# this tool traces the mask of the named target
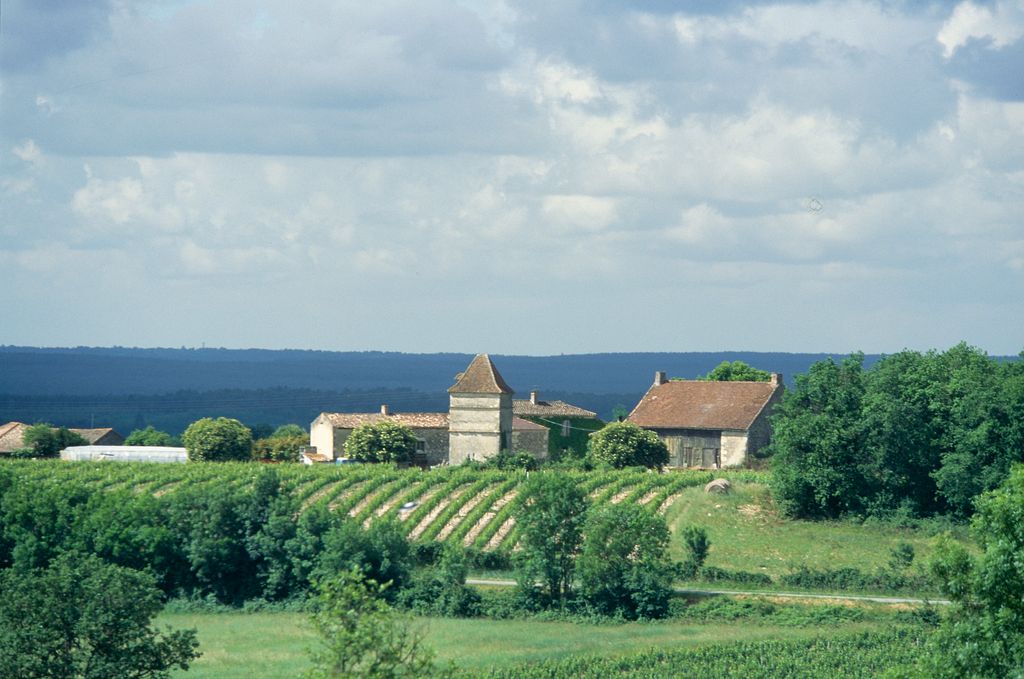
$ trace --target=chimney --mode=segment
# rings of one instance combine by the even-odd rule
[[[383,415],[388,416],[391,414],[389,406],[385,404],[382,404],[380,409],[380,413]]]
[[[656,371],[654,381],[654,386],[659,386],[667,382],[666,372],[662,371]]]
[[[538,401],[538,392],[536,391],[531,391],[530,394],[530,403],[534,405],[536,405]]]
[[[770,382],[771,386],[777,386],[783,383],[783,375],[780,373],[771,373]]]

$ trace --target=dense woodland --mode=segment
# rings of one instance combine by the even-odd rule
[[[336,352],[205,349],[53,348],[0,347],[0,421],[46,422],[72,427],[110,426],[125,434],[148,425],[179,435],[192,421],[214,414],[236,418],[251,426],[297,423],[307,426],[321,411],[372,412],[385,402],[397,411],[446,411],[448,388],[473,357],[467,354],[408,354],[381,352]],[[753,366],[792,377],[828,354],[719,352],[715,353],[628,353],[552,356],[494,356],[500,370],[519,398],[526,398],[531,390],[540,390],[541,398],[565,401],[597,412],[602,419],[609,420],[616,408],[630,410],[648,388],[655,370],[667,370],[672,376],[692,378],[709,371],[723,361],[741,360]]]
[[[1024,461],[1024,361],[998,361],[962,343],[944,352],[902,352],[888,356],[865,368],[863,355],[853,355],[837,362],[829,358],[814,364],[806,374],[796,376],[796,386],[788,391],[773,418],[774,441],[771,447],[775,500],[792,516],[833,518],[844,515],[917,516],[949,513],[963,517],[973,513],[976,495],[996,487],[1008,476],[1012,463]]]

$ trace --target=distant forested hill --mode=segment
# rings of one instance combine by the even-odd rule
[[[123,432],[148,424],[176,432],[198,417],[223,415],[239,418],[250,424],[297,422],[307,426],[318,413],[327,410],[357,412],[377,409],[383,402],[400,411],[446,410],[448,388],[473,357],[468,354],[410,354],[386,352],[338,352],[291,350],[167,349],[107,348],[40,348],[1,346],[0,351],[0,423],[11,420],[52,422],[69,426],[113,426]],[[783,373],[788,381],[828,354],[710,352],[702,353],[617,353],[549,356],[542,357],[491,355],[499,370],[521,399],[536,389],[542,398],[561,399],[594,410],[607,419],[617,404],[631,409],[653,380],[655,370],[663,370],[673,377],[691,378],[707,372],[723,361],[741,360],[766,371]],[[878,356],[868,356],[866,363],[872,363]]]

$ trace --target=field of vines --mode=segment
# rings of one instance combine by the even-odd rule
[[[925,635],[921,628],[898,628],[885,632],[864,632],[796,641],[770,640],[724,644],[674,650],[660,649],[619,657],[596,656],[545,661],[484,672],[466,672],[458,676],[468,679],[563,679],[567,677],[604,679],[610,677],[641,679],[668,677],[685,677],[693,679],[730,679],[736,677],[757,677],[817,679],[876,677],[893,668],[913,666],[923,652]]]
[[[112,462],[101,463],[27,460],[2,462],[2,467],[26,483],[60,486],[65,483],[86,484],[94,490],[123,490],[160,497],[172,493],[215,485],[243,490],[253,485],[258,476],[271,468],[279,477],[282,489],[295,497],[303,511],[318,505],[347,514],[367,526],[384,516],[396,517],[410,541],[455,543],[482,551],[512,550],[518,538],[514,517],[520,501],[519,487],[531,472],[490,470],[472,467],[450,467],[427,471],[382,465],[308,466],[283,464],[270,466],[253,463],[218,463],[171,465]],[[676,471],[661,474],[648,471],[623,470],[575,473],[579,487],[586,491],[593,504],[618,503],[638,504],[652,512],[665,513],[685,488],[704,485],[717,476],[739,480],[762,480],[758,473],[745,471],[723,472]]]

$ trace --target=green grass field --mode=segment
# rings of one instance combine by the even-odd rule
[[[882,523],[862,524],[841,521],[825,522],[798,521],[780,517],[774,507],[766,485],[733,481],[733,492],[727,495],[705,494],[702,488],[686,488],[665,515],[673,534],[671,546],[673,558],[683,559],[684,548],[678,536],[681,528],[688,525],[704,526],[709,535],[711,546],[706,564],[722,568],[764,573],[774,578],[802,566],[814,569],[856,568],[866,572],[885,566],[894,547],[904,541],[915,548],[916,563],[923,563],[931,553],[936,538],[924,530],[898,527]]]
[[[682,621],[592,624],[514,620],[420,618],[415,621],[425,632],[427,644],[434,649],[440,662],[453,662],[458,668],[472,671],[506,667],[524,662],[584,656],[612,657],[626,655],[653,648],[676,649],[764,639],[793,640],[865,630],[882,630],[888,624],[884,618],[873,618],[869,621],[830,625],[827,630],[746,622],[700,624]],[[306,624],[307,616],[297,613],[261,612],[257,613],[232,613],[162,614],[156,624],[197,629],[203,654],[188,672],[177,672],[174,677],[198,679],[257,679],[299,676],[308,666],[308,650],[317,640]]]

